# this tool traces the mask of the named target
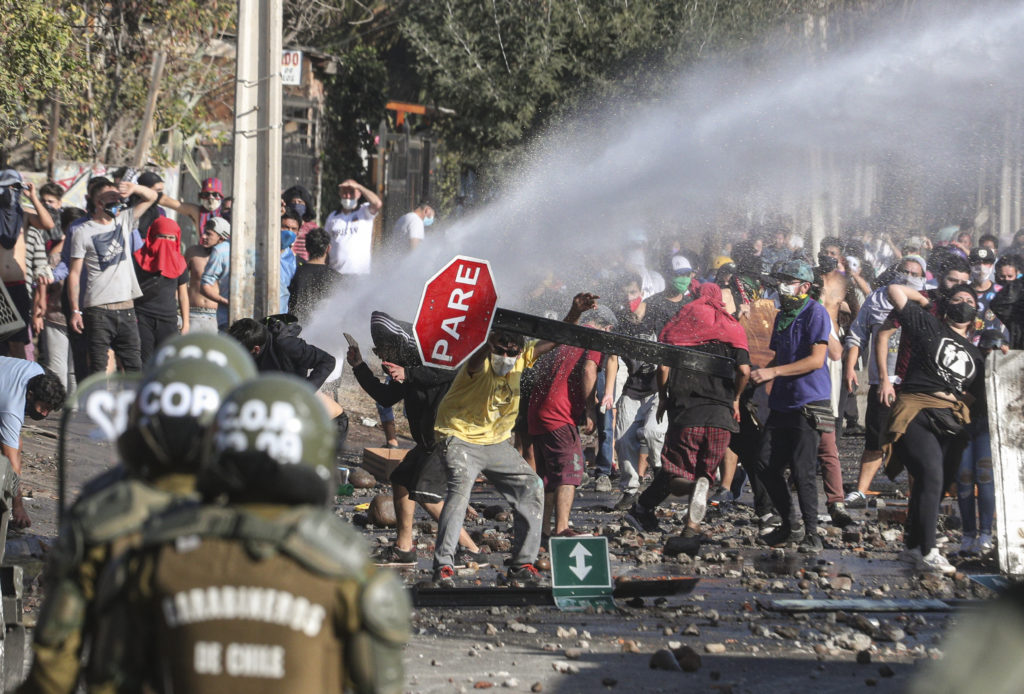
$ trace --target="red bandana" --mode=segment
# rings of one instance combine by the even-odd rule
[[[716,340],[731,345],[736,348],[748,350],[748,343],[746,333],[737,320],[727,312],[723,302],[721,288],[716,284],[708,282],[700,285],[700,298],[686,305],[667,323],[660,336],[661,342],[682,346],[694,346]]]
[[[157,273],[169,278],[177,278],[186,270],[186,262],[180,250],[180,240],[181,230],[177,223],[166,217],[158,217],[149,227],[145,244],[135,252],[134,256],[139,267],[143,270],[150,273]],[[174,240],[167,238],[157,238],[161,236],[173,236]]]

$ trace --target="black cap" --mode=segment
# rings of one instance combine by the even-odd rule
[[[969,259],[972,264],[980,263],[993,264],[996,262],[996,254],[992,249],[985,247],[978,247],[971,250],[969,255]]]
[[[137,184],[147,187],[152,187],[158,183],[163,182],[163,179],[158,174],[148,171],[140,174],[137,180]]]

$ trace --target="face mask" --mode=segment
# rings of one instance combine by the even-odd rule
[[[507,356],[492,354],[490,358],[492,369],[497,376],[503,377],[510,373],[514,367],[518,357]]]
[[[435,219],[432,215],[431,217],[427,217],[423,219],[423,223],[425,227],[429,227],[430,226],[434,223]]]
[[[678,276],[673,279],[673,285],[680,293],[685,294],[688,290],[692,281],[692,277],[688,275]]]
[[[307,208],[304,203],[295,203],[291,205],[291,209],[295,212],[294,213],[300,217],[304,217],[306,213]]]
[[[780,303],[783,310],[794,310],[800,308],[808,297],[805,293],[801,295],[780,295]]]
[[[200,202],[201,206],[208,212],[213,212],[217,210],[221,206],[222,200],[218,198],[202,198]]]
[[[116,217],[124,208],[125,210],[126,204],[122,201],[117,201],[117,202],[106,204],[103,209],[106,213],[112,217]]]
[[[913,289],[917,291],[924,291],[926,284],[926,279],[922,276],[920,277],[907,277],[906,281],[906,285]]]
[[[988,266],[980,264],[978,265],[972,266],[971,275],[972,281],[979,282],[988,281],[992,279],[994,267],[990,265]]]
[[[977,308],[966,302],[946,305],[945,313],[945,317],[954,323],[961,324],[970,322],[974,320],[977,314]]]
[[[639,306],[643,299],[642,296],[637,296],[637,297],[629,301],[629,307],[631,312],[635,312]]]
[[[358,205],[358,200],[355,198],[342,198],[340,202],[342,209],[346,211],[350,211],[355,210]]]
[[[781,297],[795,297],[799,287],[799,284],[790,284],[780,283],[778,286],[778,291]]]

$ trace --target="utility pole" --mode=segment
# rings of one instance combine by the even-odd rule
[[[139,169],[144,165],[153,129],[153,123],[160,82],[166,59],[166,53],[159,49],[153,56],[150,81],[142,125],[138,137],[132,163],[133,168]]]
[[[233,322],[244,317],[261,317],[279,312],[280,233],[279,225],[282,136],[282,91],[280,71],[282,46],[283,0],[239,0],[235,108],[234,157],[229,320]]]

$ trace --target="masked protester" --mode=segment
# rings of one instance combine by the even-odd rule
[[[818,501],[816,478],[817,452],[822,431],[835,429],[835,421],[830,402],[831,383],[825,362],[833,323],[824,307],[809,297],[814,276],[811,267],[803,260],[785,262],[772,276],[777,280],[781,308],[775,319],[771,344],[776,358],[768,366],[751,372],[751,381],[757,384],[773,381],[769,402],[770,412],[766,426],[770,437],[770,451],[766,469],[759,476],[783,522],[778,528],[761,538],[769,546],[799,545],[800,552],[819,553],[823,546],[817,533]],[[796,486],[799,504],[798,517],[784,473],[787,467]]]
[[[331,242],[328,263],[335,271],[350,279],[369,274],[371,269],[371,260],[373,229],[373,220],[382,208],[381,199],[371,190],[353,180],[349,179],[338,185],[339,207],[329,215],[324,226],[331,238]],[[365,198],[365,202],[359,201]]]
[[[300,185],[296,185],[287,189],[282,195],[282,214],[292,214],[297,217],[300,223],[296,238],[292,245],[292,250],[298,259],[306,262],[309,258],[305,244],[305,238],[309,231],[317,227],[316,210],[312,196],[306,188]]]
[[[977,297],[968,285],[958,285],[942,290],[938,301],[939,317],[922,308],[928,301],[927,297],[908,287],[892,284],[887,290],[903,327],[903,339],[912,343],[911,358],[890,415],[888,430],[883,440],[887,474],[893,479],[905,468],[913,479],[904,539],[906,547],[899,559],[921,573],[953,574],[955,569],[936,547],[936,525],[942,492],[954,479],[966,441],[965,430],[974,415],[967,402],[985,403],[983,357],[970,338],[977,312]]]
[[[150,359],[158,344],[178,333],[177,317],[180,310],[182,333],[187,335],[190,325],[188,286],[188,273],[185,259],[180,250],[180,228],[177,223],[166,217],[157,217],[149,227],[145,244],[134,253],[136,274],[142,294],[134,303],[138,320],[141,356],[144,363]]]

